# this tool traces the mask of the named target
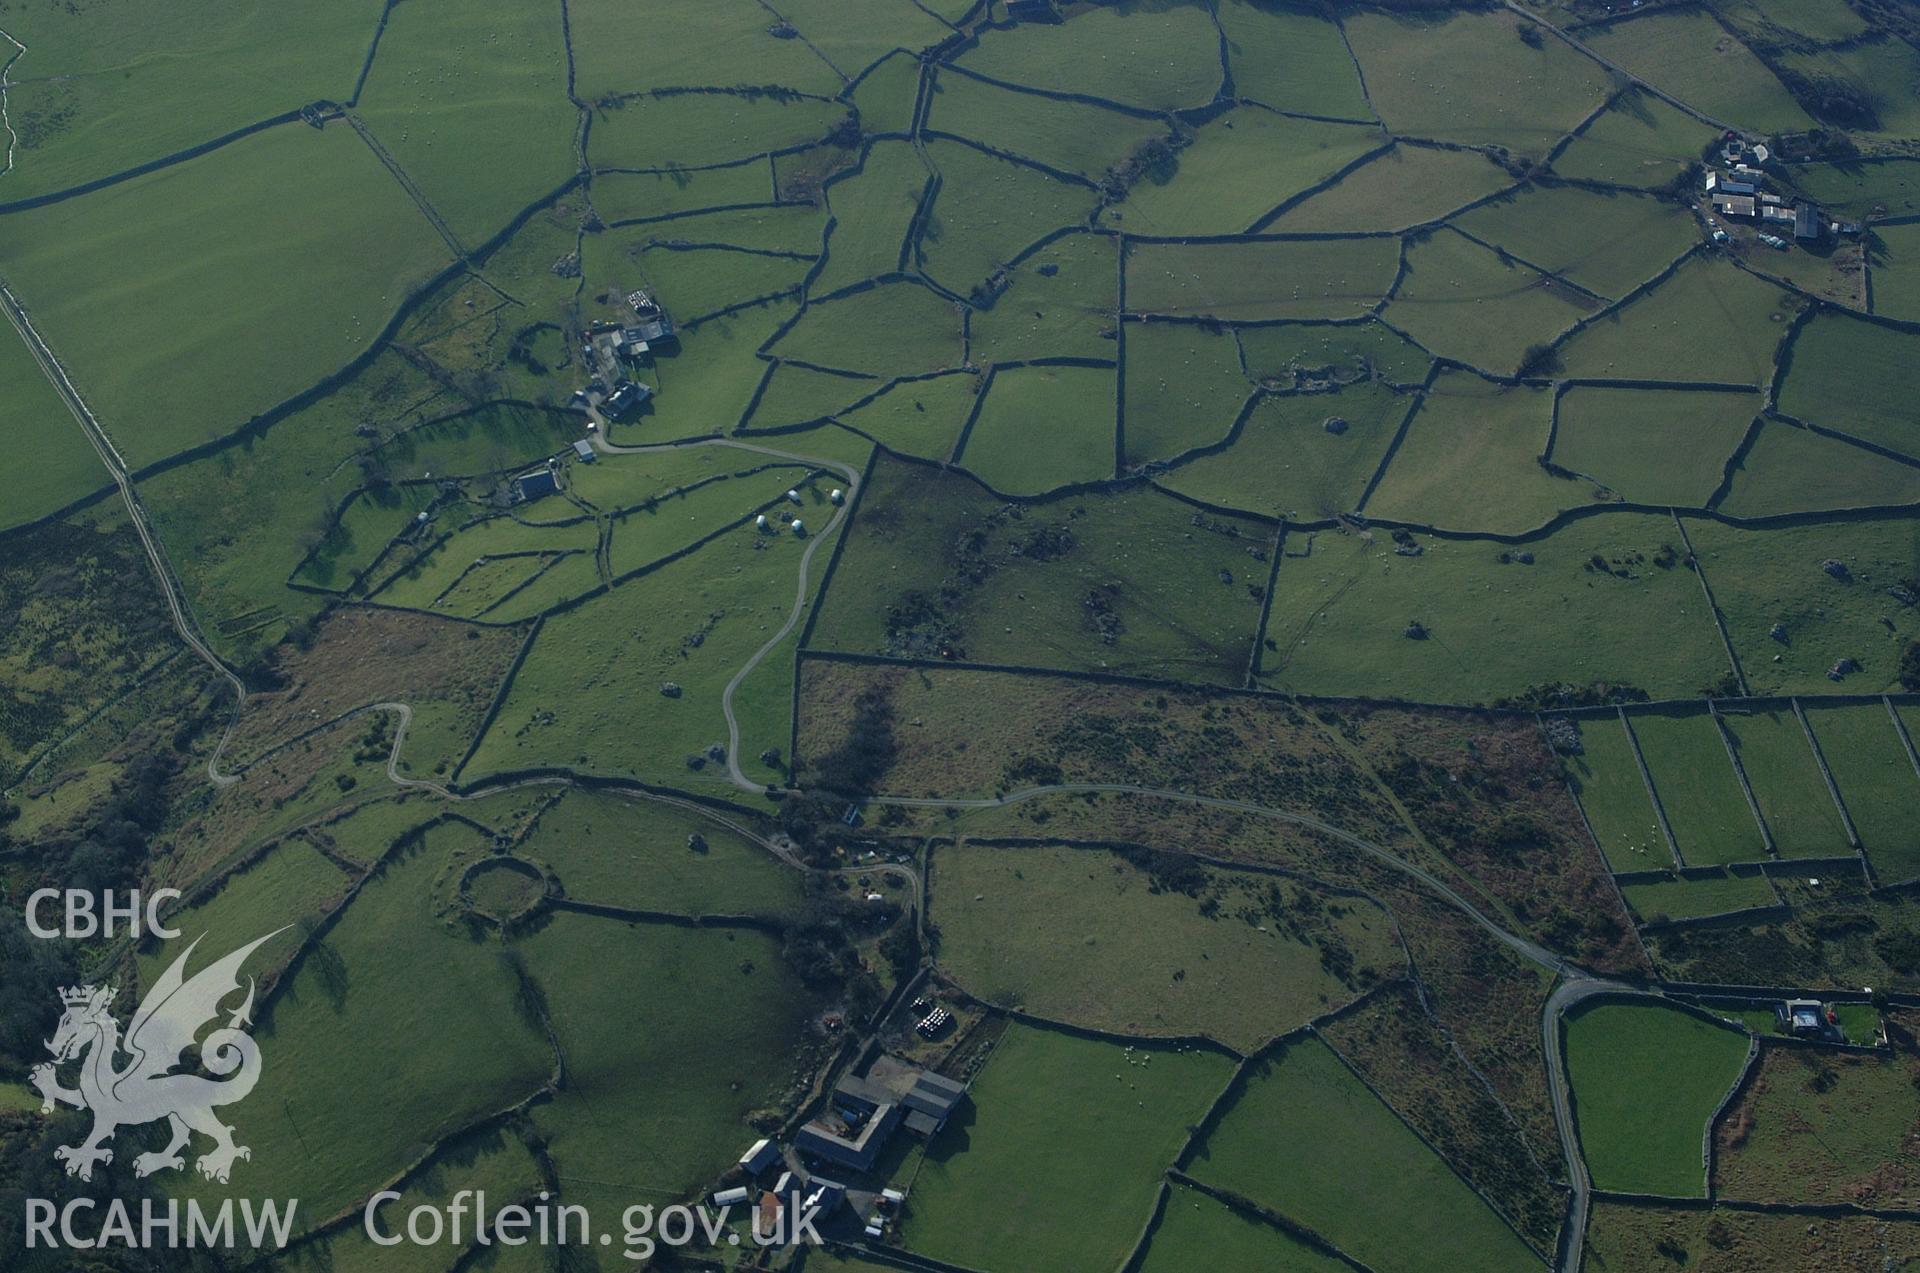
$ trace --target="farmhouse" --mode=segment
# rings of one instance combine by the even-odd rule
[[[1790,1032],[1796,1036],[1820,1038],[1829,1035],[1829,1025],[1823,1006],[1818,1000],[1806,999],[1787,1000],[1779,1011]]]
[[[603,402],[604,411],[610,418],[619,419],[636,409],[652,396],[651,387],[632,381],[622,381]]]

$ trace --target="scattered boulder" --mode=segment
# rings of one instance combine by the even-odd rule
[[[1578,728],[1573,721],[1565,717],[1551,717],[1544,720],[1543,730],[1550,744],[1560,754],[1575,755],[1583,754],[1584,748]]]
[[[683,692],[682,687],[672,681],[665,681],[660,684],[660,694],[664,697],[671,699],[679,699]]]
[[[707,758],[717,763],[724,763],[727,757],[726,749],[722,744],[714,743],[707,748],[705,754]]]
[[[1335,416],[1330,416],[1323,423],[1323,429],[1329,434],[1339,436],[1347,432],[1350,426],[1348,421],[1341,417]]]
[[[1777,623],[1770,628],[1768,635],[1771,639],[1781,644],[1791,644],[1788,632],[1783,624]]]
[[[1424,549],[1420,544],[1413,542],[1405,542],[1397,545],[1394,551],[1397,555],[1409,557],[1417,557],[1423,554]]]
[[[1230,571],[1222,568],[1218,573],[1218,577],[1220,582],[1225,585],[1231,585],[1233,582],[1233,577]]]
[[[1426,640],[1429,635],[1429,629],[1418,620],[1413,620],[1403,629],[1403,633],[1407,638],[1415,640]]]
[[[1920,593],[1916,593],[1913,589],[1903,585],[1896,585],[1887,589],[1888,594],[1905,606],[1911,607],[1920,604]]]
[[[686,841],[686,846],[689,851],[703,854],[708,852],[709,846],[704,836],[697,832],[688,834]]]
[[[1513,554],[1513,560],[1519,564],[1528,565],[1534,564],[1535,560],[1534,554],[1530,551],[1523,550]]]
[[[1837,559],[1829,558],[1821,563],[1821,569],[1831,577],[1842,582],[1851,582],[1851,574],[1847,564]]]
[[[691,753],[686,756],[685,761],[687,768],[693,771],[698,771],[704,768],[706,757],[699,753]]]
[[[1845,676],[1860,670],[1860,664],[1854,659],[1850,657],[1841,657],[1827,672],[1828,679],[1837,682],[1843,680]]]

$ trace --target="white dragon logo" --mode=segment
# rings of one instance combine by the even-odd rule
[[[229,1015],[226,1027],[212,1031],[200,1044],[200,1064],[223,1082],[194,1073],[172,1073],[202,1027],[220,1014],[220,1002],[240,989],[238,972],[248,955],[285,928],[242,947],[187,980],[184,971],[198,938],[157,979],[129,1023],[124,1043],[109,1009],[118,988],[86,985],[61,989],[65,1011],[48,1048],[55,1060],[35,1067],[29,1078],[43,1096],[42,1112],[51,1112],[58,1103],[92,1111],[95,1125],[83,1143],[54,1149],[68,1174],[90,1182],[95,1164],[110,1164],[114,1155],[106,1145],[119,1127],[168,1120],[172,1137],[164,1150],[139,1154],[134,1161],[136,1176],[185,1167],[181,1152],[195,1130],[214,1140],[215,1148],[199,1156],[195,1165],[201,1175],[225,1184],[235,1160],[251,1158],[251,1150],[234,1142],[233,1129],[215,1116],[214,1108],[239,1102],[252,1091],[261,1073],[258,1045],[241,1027],[250,1024],[256,986],[249,976],[245,1001]],[[61,1087],[55,1068],[82,1057],[77,1088]],[[123,1068],[114,1068],[121,1052],[131,1058]]]

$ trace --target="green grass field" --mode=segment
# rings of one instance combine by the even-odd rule
[[[1263,514],[1315,519],[1353,510],[1407,413],[1410,399],[1371,382],[1346,388],[1337,393],[1267,396],[1254,408],[1237,439],[1224,450],[1193,459],[1156,480],[1165,488],[1208,502]],[[1326,427],[1334,418],[1345,422],[1347,428],[1335,434]],[[1129,438],[1133,437],[1133,416],[1128,416]]]
[[[809,305],[799,322],[782,334],[769,350],[773,355],[829,368],[885,376],[913,375],[958,366],[963,360],[959,307],[930,289],[911,283],[890,283],[835,300]]]
[[[1299,693],[1379,695],[1425,701],[1484,702],[1548,685],[1633,685],[1656,697],[1694,694],[1724,676],[1726,659],[1697,582],[1683,566],[1657,564],[1678,540],[1670,520],[1624,514],[1577,521],[1526,548],[1535,560],[1529,565],[1491,544],[1418,539],[1421,556],[1399,556],[1387,536],[1328,533],[1289,536],[1276,581],[1262,662],[1262,682]],[[1424,626],[1426,639],[1410,639],[1405,631],[1414,621]],[[1596,553],[1610,566],[1604,573],[1591,566]]]
[[[1617,872],[1665,867],[1671,862],[1671,855],[1626,730],[1617,719],[1595,716],[1581,719],[1578,725],[1583,752],[1564,759],[1578,799],[1609,866]]]
[[[974,406],[974,399],[984,383],[981,377],[961,371],[928,379],[901,382],[865,406],[839,413],[839,422],[865,435],[896,453],[940,460],[949,456]]]
[[[466,777],[534,765],[561,765],[589,772],[700,786],[726,783],[719,765],[703,760],[699,770],[686,763],[727,738],[719,700],[726,680],[775,633],[790,611],[798,562],[805,540],[788,533],[759,534],[749,522],[660,570],[623,583],[607,594],[548,620],[509,689],[501,710],[464,773]],[[799,512],[817,534],[830,518],[824,491],[810,485]],[[783,722],[770,737],[743,732],[742,751],[753,757],[769,746],[784,746],[789,731]],[[631,728],[635,703],[648,703],[648,730]],[[817,553],[809,583],[816,587],[827,557]],[[621,634],[613,650],[602,650],[609,631]],[[662,694],[667,683],[682,687],[678,698]]]
[[[567,1087],[533,1113],[564,1190],[592,1203],[622,1207],[635,1197],[681,1196],[727,1167],[755,1137],[745,1118],[787,1097],[817,1003],[782,958],[777,939],[761,932],[637,924],[575,914],[559,914],[514,947],[542,991],[567,1069]]]
[[[1749,1047],[1745,1035],[1652,1001],[1644,1003],[1599,1003],[1567,1017],[1564,1026],[1568,1076],[1573,1090],[1581,1148],[1597,1188],[1696,1198],[1706,1192],[1701,1140],[1708,1118],[1740,1074]]]
[[[1595,51],[1641,79],[1733,127],[1763,131],[1790,131],[1807,128],[1811,122],[1784,86],[1750,50],[1702,9],[1690,9],[1652,14],[1581,32],[1581,39]]]
[[[1552,462],[1590,478],[1634,503],[1703,507],[1720,484],[1727,463],[1762,405],[1757,395],[1713,392],[1663,392],[1655,390],[1577,387],[1560,398]]]
[[[1374,117],[1337,25],[1309,11],[1245,0],[1228,0],[1216,11],[1226,42],[1228,65],[1238,94],[1275,109],[1320,116],[1364,120]]]
[[[1872,296],[1874,313],[1908,321],[1920,320],[1920,234],[1908,224],[1876,228],[1879,249],[1872,261]]]
[[[1535,187],[1464,213],[1453,225],[1539,268],[1606,297],[1618,298],[1653,275],[1699,240],[1697,226],[1681,207],[1648,197],[1563,186]]]
[[[1389,129],[1398,134],[1477,144],[1493,144],[1537,158],[1604,100],[1608,85],[1603,69],[1553,38],[1531,43],[1520,40],[1521,20],[1503,11],[1454,13],[1441,18],[1369,12],[1352,16],[1343,26],[1365,77],[1370,98]]]
[[[1742,457],[1727,496],[1715,507],[1733,517],[1765,517],[1787,513],[1920,504],[1920,468],[1903,465],[1855,445],[1772,419],[1763,425],[1753,445]]]
[[[909,143],[882,141],[871,145],[858,172],[828,186],[826,196],[833,221],[828,240],[828,260],[810,289],[815,297],[899,269],[908,231],[932,175]]]
[[[515,848],[516,855],[552,868],[569,898],[603,905],[686,914],[779,914],[798,906],[801,877],[758,846],[717,824],[672,806],[575,789],[541,813],[530,835]],[[694,834],[706,843],[703,849],[688,845]]]
[[[1392,239],[1368,238],[1339,241],[1271,241],[1181,244],[1133,244],[1128,251],[1126,300],[1128,312],[1174,317],[1209,317],[1225,321],[1354,317],[1375,307],[1392,283],[1399,251]]]
[[[48,343],[63,360],[128,464],[134,468],[226,433],[341,367],[373,343],[407,294],[445,264],[449,253],[403,190],[349,127],[334,125],[321,132],[302,127],[261,133],[191,161],[124,182],[80,200],[9,215],[0,268]],[[206,376],[196,356],[213,349],[235,375]],[[128,270],[127,261],[167,261],[166,269]]]
[[[1836,213],[1859,219],[1883,207],[1887,216],[1904,217],[1920,212],[1920,161],[1891,157],[1869,163],[1843,163],[1809,164],[1796,171],[1796,182],[1805,193]]]
[[[518,213],[566,181],[577,169],[574,145],[580,114],[565,98],[567,66],[561,15],[502,0],[479,4],[407,6],[390,15],[358,111],[370,128],[466,244],[476,246],[504,228]]]
[[[1798,304],[1771,285],[1722,263],[1696,258],[1652,290],[1583,327],[1561,347],[1561,361],[1567,374],[1580,377],[1766,384],[1772,376],[1772,357]]]
[[[1227,1270],[1263,1270],[1269,1273],[1337,1273],[1351,1267],[1319,1252],[1280,1228],[1243,1214],[1190,1187],[1180,1186],[1170,1192],[1163,1217],[1152,1235],[1141,1273],[1177,1273],[1203,1266]]]
[[[1920,831],[1907,812],[1920,797],[1920,779],[1883,704],[1847,705],[1809,704],[1804,711],[1874,872],[1882,883],[1902,882],[1920,873]]]
[[[1365,154],[1382,146],[1386,140],[1376,127],[1289,119],[1254,107],[1239,107],[1196,129],[1190,144],[1177,152],[1171,172],[1152,171],[1131,188],[1120,212],[1125,229],[1136,234],[1232,234],[1246,231],[1283,201],[1324,181]]]
[[[485,840],[469,827],[438,827],[366,886],[273,1004],[256,1033],[272,1063],[265,1068],[240,1130],[255,1157],[241,1168],[250,1188],[279,1190],[302,1199],[302,1214],[317,1220],[355,1202],[406,1166],[437,1138],[528,1096],[547,1080],[552,1057],[538,1030],[515,1007],[514,979],[498,951],[444,921],[448,865],[483,851]],[[366,1065],[367,1057],[402,1055],[405,1064]],[[421,1020],[433,1021],[431,1041],[417,1029]],[[295,933],[276,939],[291,946]],[[395,1052],[409,1038],[415,1046]]]
[[[1436,220],[1455,210],[1513,185],[1515,179],[1480,152],[1405,145],[1396,145],[1324,190],[1303,200],[1265,228],[1277,232],[1351,232],[1399,230]]]
[[[24,7],[7,11],[4,29],[29,50],[10,72],[9,113],[17,138],[0,197],[9,200],[48,194],[148,163],[322,98],[341,100],[350,94],[383,10],[375,0],[348,0],[332,5],[267,8],[242,0],[214,0],[180,9]]]
[[[1704,710],[1635,712],[1629,719],[1684,862],[1692,866],[1759,860],[1765,856],[1764,845],[1716,724]]]
[[[1428,354],[1384,324],[1374,321],[1355,324],[1291,324],[1238,328],[1235,334],[1242,348],[1248,374],[1256,381],[1274,381],[1277,388],[1316,388],[1328,382],[1340,385],[1370,379],[1405,388],[1422,384],[1432,363]]]
[[[1257,1066],[1187,1170],[1194,1178],[1232,1191],[1278,1211],[1321,1234],[1372,1268],[1538,1269],[1540,1258],[1316,1037],[1292,1043]]]
[[[1206,8],[1189,0],[1125,0],[1076,14],[1067,23],[985,32],[978,46],[961,55],[956,64],[978,74],[1032,88],[1079,93],[1149,109],[1166,110],[1204,105],[1212,99],[1222,80],[1220,37]]]
[[[1843,86],[1872,113],[1871,125],[1866,131],[1905,137],[1920,129],[1920,111],[1909,88],[1920,73],[1920,53],[1903,40],[1883,36],[1811,52],[1787,54],[1780,59],[1785,70]]]
[[[1194,510],[1145,488],[1080,495],[1028,509],[1010,508],[965,479],[916,465],[888,461],[875,468],[837,568],[834,586],[818,617],[812,641],[819,648],[991,663],[1121,672],[1215,683],[1238,683],[1249,659],[1261,604],[1253,589],[1265,583],[1271,531],[1256,524],[1209,516],[1196,527]]]
[[[108,474],[80,427],[32,357],[26,345],[9,330],[0,334],[0,376],[9,387],[5,398],[0,400],[0,445],[9,454],[34,456],[33,482],[17,485],[0,516],[0,531],[43,517],[108,484]]]
[[[1246,1051],[1346,1001],[1372,981],[1396,971],[1405,962],[1386,913],[1372,903],[1223,871],[1209,872],[1201,899],[1158,888],[1146,872],[1110,851],[1062,846],[998,847],[965,843],[937,851],[930,887],[942,969],[977,997],[1069,1024],[1132,1036],[1204,1035]]]
[[[802,40],[773,37],[766,10],[753,0],[667,0],[653,9],[646,23],[635,22],[630,8],[616,0],[585,0],[569,6],[568,17],[576,71],[575,95],[596,102],[610,95],[675,87],[726,87],[742,82],[742,68],[752,68],[748,83],[827,95],[841,91],[846,80]]]
[[[1842,857],[1852,851],[1836,806],[1819,771],[1812,747],[1796,715],[1789,708],[1763,712],[1724,712],[1723,719],[1778,852],[1784,857]]]
[[[899,5],[887,0],[790,0],[779,14],[801,32],[808,44],[848,80],[896,48],[917,50],[937,43],[953,33],[948,24],[916,5]]]
[[[1425,348],[1495,375],[1513,375],[1531,346],[1552,339],[1593,309],[1594,303],[1519,263],[1511,263],[1462,235],[1443,229],[1407,248],[1407,271],[1383,314],[1386,320],[1408,333]]]
[[[916,1177],[900,1238],[911,1251],[974,1268],[1118,1266],[1148,1217],[1161,1176],[1231,1074],[1231,1062],[1214,1052],[1120,1045],[1017,1024],[1009,1027],[971,1088],[968,1105],[936,1136]],[[1055,1205],[1054,1183],[1070,1175],[1086,1189],[1080,1204],[1068,1212]]]
[[[1920,521],[1895,519],[1751,530],[1690,518],[1688,532],[1753,693],[1834,693],[1828,673],[1842,658],[1854,658],[1862,668],[1837,683],[1842,693],[1879,692],[1896,686],[1897,660],[1905,642],[1920,638],[1920,614],[1885,591],[1920,571]],[[1823,562],[1840,561],[1848,570],[1845,582],[1824,572]],[[1776,625],[1784,630],[1784,642],[1769,635]]]
[[[1664,880],[1643,880],[1621,883],[1621,890],[1628,903],[1644,922],[1656,922],[1660,919],[1689,919],[1772,905],[1776,899],[1764,875],[1724,872],[1718,875],[1674,876]]]
[[[989,384],[957,461],[996,490],[1011,495],[1038,495],[1065,485],[1110,479],[1114,466],[1114,371],[1074,366],[1044,366],[999,370]]]
[[[1235,335],[1188,324],[1132,323],[1126,332],[1124,465],[1131,466],[1174,459],[1188,451],[1225,441],[1253,389],[1243,372]]]
[[[169,914],[166,922],[189,941],[204,940],[200,958],[216,958],[284,925],[315,922],[342,900],[352,880],[303,838],[285,841],[248,868],[225,878],[216,894]],[[138,962],[140,985],[148,988],[181,951],[179,946],[156,946],[141,952]],[[288,941],[258,955],[255,971],[282,967],[293,952],[294,942]]]
[[[1792,346],[1790,367],[1780,388],[1779,407],[1786,413],[1920,459],[1920,433],[1905,406],[1916,386],[1920,342],[1908,333],[1835,314],[1823,314],[1806,324]]]
[[[1018,360],[1033,357],[1075,357],[1109,359],[1114,358],[1118,279],[1115,239],[1088,233],[1067,235],[1030,254],[1009,272],[1007,286],[990,308],[972,312],[969,325],[969,354],[978,363]]]
[[[1462,372],[1450,371],[1441,374],[1412,418],[1405,437],[1366,504],[1369,516],[1448,529],[1520,533],[1548,524],[1560,511],[1589,503],[1593,495],[1587,485],[1554,477],[1538,464],[1546,447],[1552,406],[1551,393],[1544,389],[1502,386]]]
[[[934,141],[926,147],[927,156],[943,182],[921,228],[918,248],[927,274],[955,293],[985,295],[989,279],[1014,257],[1046,235],[1063,227],[1084,224],[1095,203],[1093,193],[1027,167],[957,142]]]
[[[1717,135],[1714,130],[1658,98],[1640,91],[1623,96],[1561,152],[1552,165],[1556,173],[1569,179],[1599,181],[1646,189],[1665,187],[1701,156]]]
[[[953,134],[1094,181],[1149,139],[1165,136],[1169,129],[1160,121],[1117,112],[1086,103],[1067,101],[1007,89],[964,74],[942,73],[934,79],[927,128]]]

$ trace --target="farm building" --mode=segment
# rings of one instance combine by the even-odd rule
[[[738,1166],[749,1175],[757,1176],[770,1168],[780,1157],[778,1146],[769,1138],[760,1138],[738,1159]]]
[[[1711,199],[1715,210],[1726,216],[1755,217],[1757,209],[1756,199],[1750,195],[1715,192]]]
[[[576,440],[573,446],[576,455],[581,462],[593,463],[596,457],[591,445],[586,439]]]
[[[902,1101],[909,1111],[905,1119],[906,1129],[924,1137],[932,1137],[966,1098],[967,1089],[965,1084],[929,1071],[922,1071]]]
[[[557,492],[559,488],[554,474],[550,468],[541,467],[516,477],[512,483],[511,500],[516,503],[530,502]]]
[[[794,1147],[801,1152],[859,1170],[868,1170],[900,1120],[901,1108],[890,1091],[868,1080],[850,1075],[842,1078],[834,1088],[831,1111],[806,1123],[794,1137]]]

